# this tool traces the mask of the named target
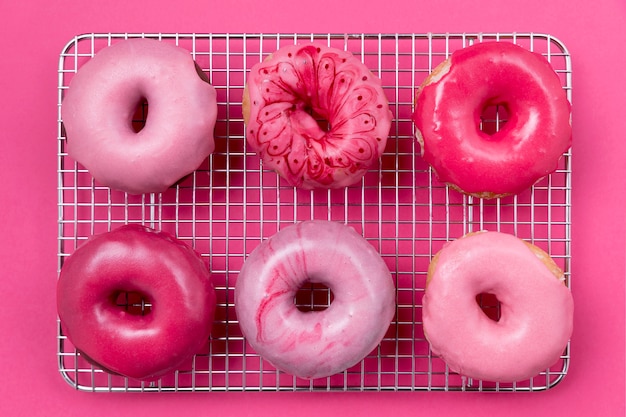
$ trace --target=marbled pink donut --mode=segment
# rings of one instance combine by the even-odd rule
[[[472,45],[454,52],[451,57],[436,68],[418,90],[413,118],[416,126],[416,133],[424,160],[429,163],[440,180],[464,193],[484,198],[493,198],[520,193],[555,170],[562,155],[571,145],[571,108],[558,76],[544,56],[508,42],[486,42]],[[508,111],[508,120],[497,133],[490,135],[479,129],[481,114],[486,107],[500,105]]]
[[[235,289],[235,307],[241,330],[254,350],[280,370],[304,378],[318,378],[336,374],[359,362],[377,346],[385,334],[395,313],[395,286],[389,270],[379,254],[366,240],[351,228],[342,224],[328,221],[306,221],[283,229],[256,248],[246,260],[237,279]],[[322,311],[302,312],[293,304],[296,293],[307,282],[323,283],[332,290],[334,299],[328,308]]]
[[[63,264],[57,285],[57,308],[63,332],[77,349],[92,362],[108,371],[139,380],[153,380],[174,370],[206,344],[211,331],[216,303],[216,296],[206,264],[193,249],[169,234],[134,224],[120,227],[110,232],[94,236],[76,250]],[[135,314],[116,304],[119,293],[138,293],[141,298],[152,305],[146,314]]]
[[[248,77],[243,100],[244,119],[247,125],[247,141],[251,148],[259,154],[265,166],[276,171],[292,185],[306,189],[319,188],[340,188],[356,183],[383,153],[390,130],[392,115],[380,82],[361,61],[348,52],[316,44],[286,46],[275,52],[264,61],[253,66]],[[329,130],[322,129],[316,120],[319,116],[330,124]]]
[[[61,111],[63,123],[66,130],[68,154],[86,168],[98,182],[109,187],[135,194],[163,191],[196,169],[214,149],[213,131],[217,115],[216,92],[195,64],[188,51],[173,45],[152,39],[133,38],[116,43],[101,50],[78,70],[63,98]],[[138,133],[132,129],[132,118],[141,99],[148,101],[149,111],[145,125]]]
[[[429,268],[427,285],[423,299],[423,328],[433,353],[440,356],[448,365],[451,370],[467,377],[500,382],[511,382],[529,379],[556,363],[563,352],[572,333],[573,323],[573,297],[564,282],[563,273],[544,251],[512,235],[496,232],[479,232],[470,234],[447,244],[434,258]],[[500,319],[496,322],[483,313],[475,297],[485,293],[494,294],[500,303]]]

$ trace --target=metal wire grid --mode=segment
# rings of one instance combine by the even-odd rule
[[[508,384],[467,379],[449,371],[444,362],[432,355],[422,332],[421,303],[429,260],[448,241],[475,230],[500,230],[528,240],[546,250],[563,270],[570,286],[571,172],[571,153],[565,153],[556,172],[519,196],[487,201],[461,195],[440,184],[420,157],[411,120],[415,90],[432,69],[455,50],[476,42],[494,40],[518,43],[547,57],[559,75],[571,102],[571,61],[564,44],[550,35],[526,33],[494,34],[327,34],[88,34],[74,37],[61,52],[58,75],[58,208],[59,212],[58,267],[91,234],[108,231],[126,223],[139,223],[172,232],[208,259],[218,294],[218,307],[212,335],[205,348],[180,370],[153,383],[142,383],[107,373],[89,364],[74,348],[58,326],[58,362],[61,375],[76,389],[94,391],[319,391],[444,390],[487,391],[538,391],[553,387],[566,375],[569,359],[569,345],[558,363],[531,380]],[[361,233],[380,253],[394,275],[397,289],[397,314],[380,346],[360,363],[338,375],[310,381],[296,378],[278,371],[252,351],[239,330],[233,304],[233,289],[244,258],[262,241],[289,224],[308,219],[325,219],[346,223]],[[65,153],[65,136],[60,111],[63,94],[76,70],[101,48],[129,37],[151,37],[187,48],[218,91],[218,120],[216,128],[216,152],[195,172],[164,193],[133,196],[103,187]],[[246,149],[240,100],[249,68],[283,45],[315,41],[353,52],[381,79],[395,117],[388,145],[379,165],[368,172],[360,183],[342,190],[299,191],[283,183],[273,172],[263,169],[257,156]],[[332,301],[330,289],[316,285],[299,291],[295,301],[303,310],[319,310]],[[497,130],[504,121],[496,108],[485,114],[483,129]],[[486,313],[497,318],[497,303],[487,294],[483,303]],[[142,309],[141,300],[119,299],[120,305]],[[146,112],[139,111],[135,122],[141,124]]]

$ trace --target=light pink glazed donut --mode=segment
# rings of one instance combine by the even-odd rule
[[[261,158],[265,166],[274,170],[290,184],[304,189],[321,188],[341,188],[358,182],[383,153],[390,130],[392,115],[380,82],[361,61],[348,52],[316,44],[286,46],[275,52],[262,62],[253,66],[248,77],[243,99],[243,113],[247,128],[247,143]],[[317,121],[318,117],[330,123],[329,129],[321,128]]]
[[[107,233],[94,236],[76,250],[63,264],[57,285],[57,307],[63,333],[89,361],[110,372],[141,380],[153,380],[174,370],[206,344],[211,331],[216,303],[216,296],[206,264],[193,249],[169,234],[137,225],[126,225]],[[133,292],[152,307],[147,311],[132,311],[118,304],[118,296]]]
[[[235,308],[242,332],[256,352],[280,370],[299,377],[312,379],[336,374],[359,362],[379,344],[387,330],[395,312],[395,286],[389,270],[381,257],[365,239],[351,228],[342,224],[326,221],[306,221],[285,228],[264,242],[253,251],[244,263],[235,285]],[[322,311],[302,312],[293,304],[296,293],[307,282],[322,283],[332,290],[334,299],[328,308]]]
[[[133,194],[161,192],[196,169],[214,149],[213,131],[217,114],[216,91],[185,49],[156,40],[133,38],[112,45],[103,49],[80,68],[72,80],[62,102],[62,119],[67,135],[67,149],[70,156],[88,169],[94,178],[103,185]],[[145,125],[139,132],[134,132],[131,121],[137,106],[144,98],[148,103],[149,111]]]
[[[434,258],[429,268],[427,285],[423,299],[423,328],[433,353],[441,357],[453,371],[467,377],[499,382],[511,382],[529,379],[556,363],[563,352],[572,333],[573,323],[573,297],[564,282],[563,273],[545,251],[512,235],[496,232],[480,232],[470,234],[447,244]],[[491,320],[481,309],[476,300],[478,294],[494,294],[500,303],[500,317],[498,321]]]
[[[418,90],[413,118],[423,157],[441,181],[464,193],[484,198],[493,198],[520,193],[555,170],[562,155],[571,145],[570,105],[557,74],[543,56],[508,42],[487,42],[476,44],[454,52],[451,57],[436,68]],[[497,105],[505,108],[509,118],[498,132],[490,135],[479,128],[481,114],[485,108]]]

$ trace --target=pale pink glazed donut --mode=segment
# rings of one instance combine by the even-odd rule
[[[216,296],[206,264],[192,248],[168,234],[137,225],[126,225],[107,233],[92,237],[75,251],[63,264],[57,285],[57,308],[63,332],[77,349],[91,362],[107,371],[140,380],[153,380],[176,369],[206,344],[211,331],[216,303]],[[119,294],[135,293],[152,306],[146,313],[131,312],[118,304]]]
[[[415,111],[413,117],[424,160],[429,163],[440,180],[464,193],[485,198],[492,198],[521,193],[556,169],[559,159],[571,144],[570,106],[558,76],[544,56],[508,42],[488,42],[476,44],[454,52],[450,58],[436,68],[420,87],[416,95]],[[498,132],[490,135],[480,130],[479,126],[482,109],[498,104],[507,110],[508,119]]]
[[[104,48],[80,68],[70,83],[62,102],[62,119],[67,135],[68,154],[86,168],[98,182],[104,185],[133,194],[161,192],[196,169],[214,149],[213,131],[217,114],[216,91],[185,49],[158,40],[131,38]],[[137,106],[143,99],[148,102],[149,111],[145,125],[139,132],[134,132],[131,121]]]
[[[566,347],[573,329],[573,297],[564,282],[563,273],[545,251],[512,235],[498,232],[479,232],[470,234],[447,244],[434,258],[429,268],[427,285],[423,299],[423,328],[433,353],[441,357],[453,371],[466,377],[499,382],[511,382],[529,379],[556,363]],[[481,309],[476,300],[478,294],[494,294],[500,303],[500,317],[498,321],[491,320]]]
[[[304,189],[321,188],[341,188],[353,184],[361,179],[367,170],[377,162],[384,150],[390,130],[392,115],[380,82],[361,61],[348,52],[316,44],[286,46],[279,49],[262,62],[253,66],[248,77],[243,99],[243,113],[247,128],[247,143],[261,158],[265,166],[274,170],[290,184]],[[315,118],[320,117],[329,123],[330,129],[322,129]]]
[[[378,345],[386,333],[395,312],[395,286],[389,270],[379,254],[365,239],[351,228],[342,224],[328,221],[305,221],[283,229],[258,246],[246,260],[237,279],[235,289],[235,308],[242,332],[256,352],[280,370],[299,377],[312,379],[336,374],[359,362]],[[324,311],[302,312],[294,305],[294,298],[298,290],[307,282],[322,283],[332,290],[334,299]]]

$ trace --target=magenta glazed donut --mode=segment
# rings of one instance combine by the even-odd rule
[[[351,228],[342,224],[326,221],[306,221],[285,228],[258,246],[245,261],[235,285],[235,308],[240,327],[247,340],[257,353],[280,370],[299,377],[312,379],[333,375],[354,365],[370,353],[382,340],[395,313],[395,286],[389,270],[379,254],[365,239]],[[302,312],[293,304],[296,293],[307,282],[323,283],[331,290],[335,298],[324,311]]]
[[[448,365],[451,370],[464,376],[488,381],[507,382],[521,381],[533,377],[557,362],[566,347],[573,328],[573,297],[564,283],[564,275],[548,254],[539,248],[512,235],[498,232],[477,232],[448,243],[433,259],[429,268],[425,293],[423,297],[423,329],[433,353],[440,356]],[[495,322],[483,312],[476,301],[477,295],[486,293],[495,295],[500,303],[500,318]]]
[[[279,49],[262,62],[253,66],[249,74],[243,100],[243,116],[246,123],[248,144],[262,159],[264,166],[274,170],[290,184],[304,189],[321,188],[341,188],[358,182],[370,167],[377,162],[384,150],[390,130],[392,115],[379,79],[372,74],[366,66],[349,52],[316,44],[286,46]],[[330,125],[328,129],[320,127],[317,121],[318,116]]]
[[[464,193],[484,198],[493,198],[520,193],[555,170],[561,157],[571,144],[570,106],[558,76],[544,56],[508,42],[487,42],[476,44],[454,52],[451,57],[436,68],[417,91],[413,118],[423,157],[441,181]],[[508,120],[497,133],[489,135],[479,128],[481,114],[486,107],[501,105],[508,114]]]
[[[214,149],[213,131],[217,114],[216,91],[185,49],[158,40],[132,38],[114,44],[100,51],[78,70],[64,96],[61,109],[63,124],[66,130],[68,155],[87,168],[98,183],[133,194],[161,192],[196,169]],[[132,119],[137,106],[144,98],[148,102],[149,111],[145,125],[138,133],[133,130]]]
[[[137,225],[129,225],[92,237],[75,251],[63,264],[57,286],[57,307],[63,333],[88,360],[110,372],[141,380],[153,380],[176,369],[186,360],[199,351],[208,340],[212,326],[216,301],[216,297],[207,267],[195,251],[169,234]],[[117,304],[119,293],[137,293],[152,306],[146,314],[133,314]]]

